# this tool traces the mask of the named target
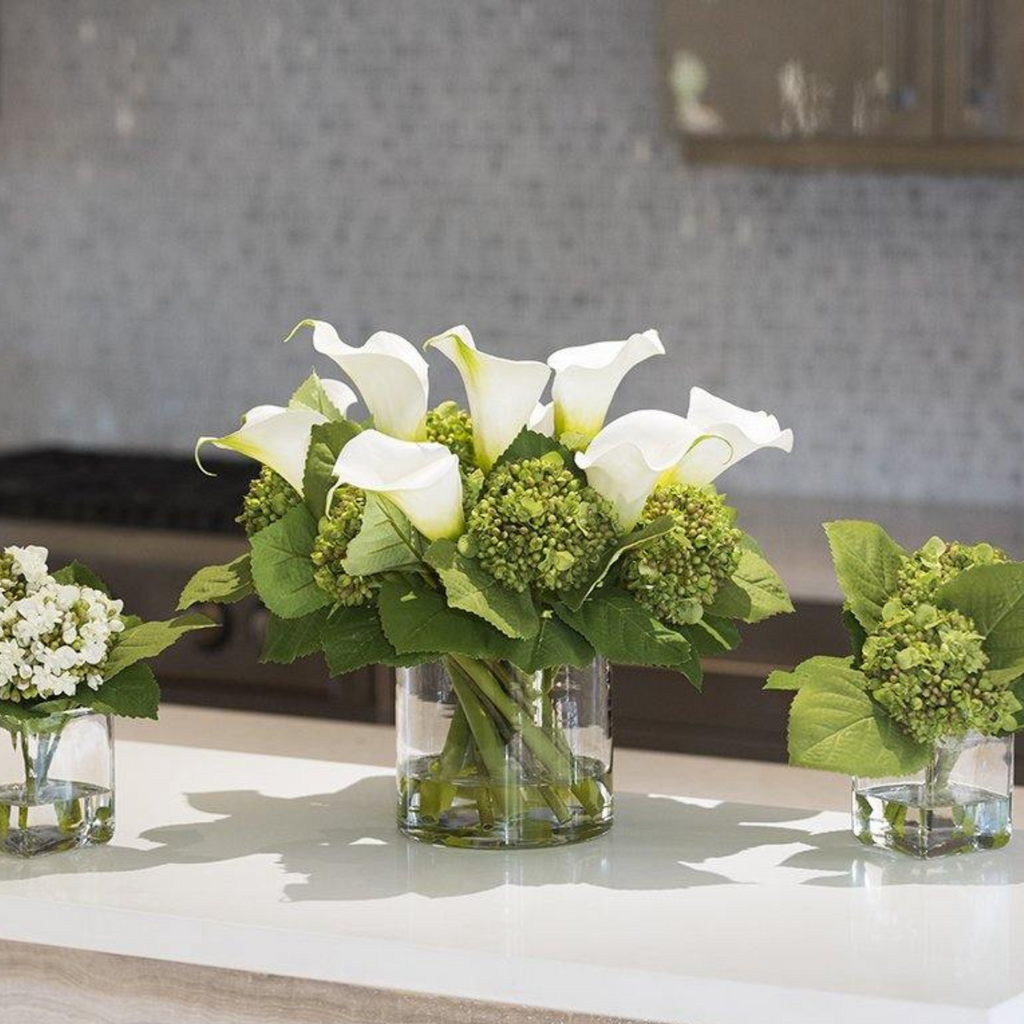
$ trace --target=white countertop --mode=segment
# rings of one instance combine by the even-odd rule
[[[844,813],[784,810],[712,800],[619,793],[615,827],[607,837],[577,847],[510,854],[435,849],[407,842],[394,831],[392,773],[381,767],[120,740],[118,747],[118,828],[113,845],[25,862],[0,860],[0,938],[327,981],[687,1024],[864,1024],[1019,1022],[1024,1016],[1024,841],[1016,840],[1005,850],[925,864],[861,848],[853,842]],[[275,720],[300,743],[303,719]]]

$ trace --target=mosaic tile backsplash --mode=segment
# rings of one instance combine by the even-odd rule
[[[684,411],[689,386],[696,382],[740,403],[777,410],[798,437],[793,457],[765,453],[722,482],[740,491],[1008,504],[1024,502],[1024,179],[826,174],[688,168],[664,122],[653,0],[0,0],[0,448],[44,441],[188,451],[197,433],[221,433],[249,405],[281,399],[317,360],[307,341],[284,347],[278,340],[301,316],[327,317],[354,344],[380,326],[418,340],[458,321],[470,323],[482,348],[526,356],[657,326],[671,355],[633,371],[614,409],[656,405]],[[457,392],[440,363],[433,372],[438,398]]]

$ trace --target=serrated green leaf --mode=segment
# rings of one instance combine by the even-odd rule
[[[849,607],[844,605],[841,616],[842,622],[850,638],[853,659],[852,664],[854,668],[861,668],[863,645],[868,636],[867,632]]]
[[[315,568],[310,558],[317,532],[316,522],[304,505],[297,505],[283,517],[251,537],[252,549],[251,566],[254,583],[262,601],[271,612],[285,619],[300,618],[328,604],[331,600],[317,585],[314,578]]]
[[[557,453],[562,457],[566,468],[579,478],[585,482],[585,474],[577,466],[572,452],[553,438],[523,427],[503,453],[496,460],[493,468],[509,463],[538,458],[550,453]]]
[[[614,565],[628,552],[639,548],[670,532],[675,527],[675,521],[671,515],[664,515],[639,529],[635,530],[621,539],[605,553],[585,584],[560,596],[563,603],[572,610],[578,610],[584,602],[604,580]]]
[[[53,573],[53,578],[60,584],[71,584],[88,587],[99,591],[109,596],[110,590],[104,581],[96,574],[86,566],[75,560]]]
[[[503,586],[474,560],[460,555],[455,543],[450,540],[437,540],[425,552],[425,560],[438,574],[445,589],[448,606],[474,614],[494,626],[507,636],[514,639],[527,639],[536,635],[540,627],[540,618],[529,592],[516,592]]]
[[[561,604],[555,605],[555,612],[566,624],[584,636],[595,649],[610,660],[621,664],[663,667],[683,672],[698,689],[702,680],[700,662],[687,639],[680,633],[667,627],[647,611],[627,592],[615,588],[605,587],[596,592],[577,612]]]
[[[364,576],[389,571],[402,571],[420,566],[422,559],[422,539],[401,510],[383,495],[367,493],[361,526],[358,533],[348,544],[343,565],[345,572],[352,576]]]
[[[147,665],[135,662],[129,665],[112,677],[106,680],[97,691],[81,690],[76,695],[82,705],[101,713],[130,718],[157,719],[158,713],[160,690],[152,669]]]
[[[776,670],[769,675],[764,690],[799,690],[804,684],[817,681],[828,681],[834,678],[839,678],[862,688],[865,684],[865,677],[852,666],[852,659],[818,655],[812,657],[797,665],[792,671]]]
[[[836,674],[802,684],[791,706],[789,728],[789,761],[795,765],[867,777],[897,776],[914,773],[926,765],[931,756],[931,745],[917,743],[899,728],[866,693],[864,687]]]
[[[511,642],[504,657],[525,672],[536,672],[544,669],[565,665],[577,667],[587,667],[596,657],[596,651],[585,638],[556,617],[541,618],[540,628],[534,637]]]
[[[104,681],[110,680],[127,668],[142,660],[155,657],[171,646],[189,632],[216,626],[208,617],[195,613],[189,613],[169,620],[146,622],[126,629],[118,635],[118,639],[111,649],[103,669]]]
[[[975,628],[984,639],[983,649],[988,657],[990,670],[1017,669],[1024,675],[1024,562],[973,566],[965,570],[938,590],[935,597],[936,604],[947,609],[955,609],[973,620]]]
[[[456,653],[478,658],[504,658],[510,643],[508,638],[484,621],[465,612],[449,607],[443,594],[417,579],[387,581],[379,592],[379,615],[385,636],[398,654],[425,652],[433,654]]]
[[[323,631],[327,620],[328,609],[321,608],[301,618],[295,619],[284,619],[272,614],[269,618],[259,659],[260,663],[290,664],[299,658],[305,657],[321,649]]]
[[[377,611],[371,604],[347,608],[341,607],[333,609],[323,629],[322,644],[331,677],[347,674],[367,665],[380,664],[395,666],[414,664],[432,660],[432,656],[416,652],[402,656],[397,653],[384,635]]]
[[[728,619],[738,619],[747,623],[756,623],[780,613],[793,612],[793,607],[785,587],[775,570],[763,557],[750,547],[742,547],[739,565],[732,577],[720,586],[711,605],[705,610],[708,615]]]
[[[835,566],[837,579],[843,591],[847,604],[863,627],[869,632],[877,628],[881,620],[882,608],[897,589],[897,573],[907,553],[888,536],[879,525],[868,521],[842,520],[823,524]]]
[[[195,573],[185,586],[179,599],[177,610],[181,611],[195,604],[204,603],[232,604],[252,594],[254,590],[251,568],[250,554],[247,552],[227,564],[206,566]]]
[[[306,506],[317,522],[327,512],[327,497],[335,482],[333,472],[337,458],[344,446],[360,432],[360,428],[349,420],[316,425],[311,430],[303,477],[303,497]]]
[[[310,409],[320,413],[333,421],[340,421],[345,418],[343,412],[337,408],[328,396],[319,377],[314,371],[296,390],[289,401],[288,408],[293,409]]]

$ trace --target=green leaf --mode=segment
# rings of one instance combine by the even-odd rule
[[[586,639],[559,619],[552,616],[541,619],[540,628],[535,636],[510,643],[506,656],[508,660],[524,671],[533,673],[544,669],[566,665],[577,667],[587,667],[594,659],[597,653]]]
[[[82,706],[87,706],[98,712],[122,717],[156,719],[158,715],[160,690],[153,672],[149,666],[138,663],[132,663],[103,683],[97,691],[79,691]]]
[[[776,670],[769,675],[764,690],[798,690],[806,683],[817,681],[827,681],[837,677],[860,687],[865,685],[865,677],[852,666],[852,659],[818,655],[812,657],[797,665],[792,671]]]
[[[853,668],[861,667],[863,646],[868,634],[850,608],[844,604],[841,617],[843,624],[849,634],[853,656]]]
[[[917,772],[930,760],[931,745],[917,743],[901,730],[865,692],[863,676],[859,684],[836,673],[802,684],[791,706],[789,728],[789,761],[795,765],[867,777],[898,776]]]
[[[402,665],[415,664],[432,660],[431,656],[416,652],[406,656],[398,655],[383,633],[376,609],[371,604],[352,607],[338,607],[332,611],[324,627],[322,644],[331,677],[347,674],[369,664]]]
[[[740,642],[739,630],[731,620],[705,615],[700,621],[694,624],[679,628],[679,632],[686,637],[700,656],[712,656],[733,650]]]
[[[610,660],[622,664],[664,667],[684,673],[698,689],[703,678],[700,663],[687,639],[655,618],[626,592],[615,588],[605,587],[600,590],[576,612],[562,604],[555,605],[556,614],[569,626],[584,636],[595,649]]]
[[[907,553],[889,537],[879,525],[868,521],[844,520],[824,524],[836,571],[837,578],[845,596],[847,604],[866,631],[871,632],[879,625],[883,607],[896,590],[898,570]]]
[[[335,483],[333,472],[337,458],[345,444],[360,432],[360,427],[349,421],[343,420],[319,425],[312,427],[303,476],[303,495],[306,506],[317,521],[326,514],[328,494]]]
[[[553,452],[558,453],[562,458],[566,467],[578,477],[585,482],[585,474],[577,466],[572,452],[553,438],[523,427],[510,444],[495,462],[494,468],[507,463],[537,458]]]
[[[295,619],[284,619],[272,614],[269,619],[259,660],[262,663],[289,664],[299,658],[305,657],[321,649],[322,636],[328,613],[326,608],[321,608],[301,618]]]
[[[540,619],[528,590],[520,593],[504,587],[475,561],[460,554],[455,543],[450,540],[437,540],[429,547],[425,555],[426,562],[438,572],[445,590],[448,606],[469,612],[483,619],[511,638],[527,639],[536,635],[540,627]]]
[[[128,667],[140,661],[157,656],[189,632],[215,626],[213,622],[205,616],[195,613],[189,613],[169,620],[146,622],[126,629],[118,635],[117,641],[111,649],[104,666],[103,674],[105,680],[110,680]]]
[[[783,583],[771,565],[752,548],[744,546],[741,551],[739,565],[732,577],[720,586],[711,605],[706,610],[707,614],[717,617],[740,620],[749,623],[756,623],[780,613],[793,612],[793,606]]]
[[[573,611],[578,610],[584,602],[603,581],[611,569],[621,557],[629,551],[639,548],[670,532],[675,527],[675,521],[671,515],[664,515],[639,529],[635,530],[621,539],[603,555],[598,565],[585,584],[561,596],[562,602]]]
[[[93,588],[109,596],[110,590],[102,579],[83,564],[75,560],[52,574],[57,583],[66,585],[71,584]]]
[[[384,633],[393,648],[400,654],[427,652],[432,654],[456,653],[478,658],[505,658],[511,642],[502,633],[475,616],[449,607],[443,594],[417,579],[387,581],[379,592],[379,614]]]
[[[973,566],[965,570],[938,590],[935,601],[940,607],[957,610],[974,621],[975,630],[984,638],[983,649],[989,658],[989,670],[1017,669],[1024,675],[1024,562]]]
[[[232,604],[252,594],[254,589],[252,578],[250,554],[247,552],[227,564],[206,566],[195,573],[185,586],[179,599],[177,610],[181,611],[195,604],[204,603]]]
[[[343,412],[337,408],[328,396],[318,375],[314,372],[304,381],[294,393],[288,403],[288,409],[310,409],[324,415],[333,421],[341,421],[345,419]]]
[[[283,618],[290,619],[300,618],[328,604],[331,599],[317,585],[314,578],[315,568],[310,558],[317,532],[317,523],[303,505],[294,506],[284,517],[257,533],[251,538],[252,550],[252,575],[259,596],[270,611]]]
[[[348,544],[343,565],[345,572],[352,576],[364,576],[389,571],[398,571],[418,567],[422,560],[422,542],[420,536],[404,514],[396,505],[381,495],[369,493],[366,498],[360,531]]]

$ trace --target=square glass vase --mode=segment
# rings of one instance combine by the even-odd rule
[[[929,764],[914,775],[886,778],[853,777],[852,808],[854,833],[862,843],[922,858],[933,858],[957,853],[997,849],[1008,844],[1011,834],[1014,753],[1013,736],[987,736],[972,731],[962,737],[942,739],[935,744]]]
[[[48,853],[110,842],[114,829],[114,766],[111,717],[82,708],[38,718],[20,720],[0,719],[0,853],[26,858]]]

